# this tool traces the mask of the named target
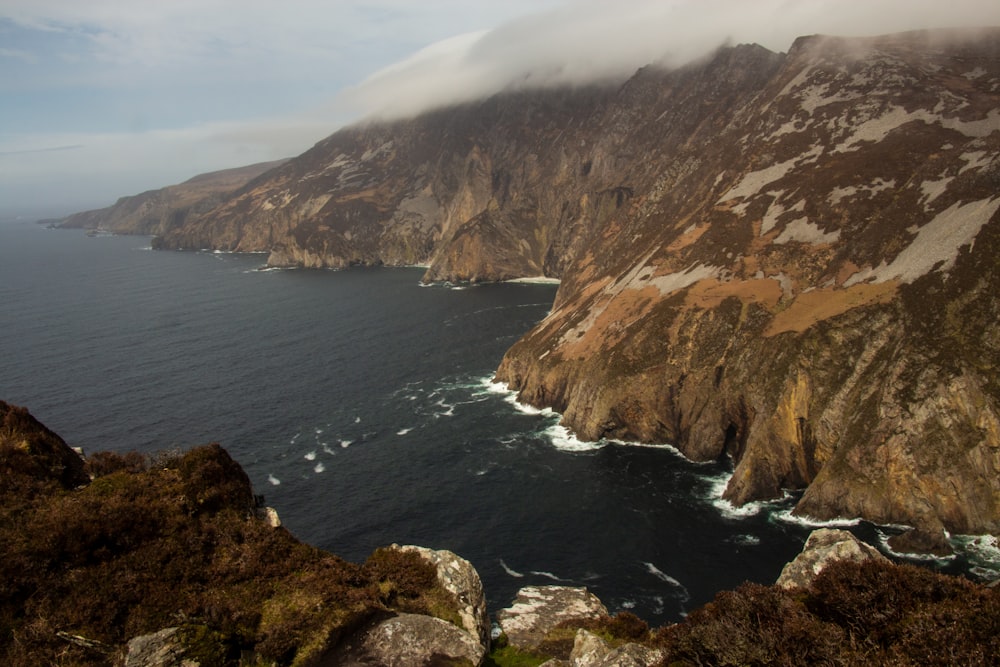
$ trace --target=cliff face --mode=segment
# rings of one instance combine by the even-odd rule
[[[77,213],[60,220],[51,221],[56,227],[67,228],[98,229],[114,233],[150,235],[166,233],[170,229],[182,225],[189,215],[207,211],[215,207],[230,193],[240,188],[253,179],[284,163],[280,160],[198,175],[180,184],[121,198],[112,207]]]
[[[994,260],[1000,231],[1000,41],[995,30],[974,35],[913,34],[866,40],[800,38],[763,90],[728,109],[725,121],[703,134],[696,130],[681,151],[657,166],[664,186],[640,189],[600,240],[569,271],[551,315],[510,350],[497,373],[529,402],[555,406],[582,437],[672,442],[693,459],[708,460],[729,453],[738,464],[725,496],[736,503],[779,496],[784,488],[806,488],[796,511],[821,518],[862,516],[876,521],[914,524],[931,532],[996,532],[1000,527],[1000,500],[996,318],[998,278]]]
[[[823,518],[860,515],[877,521],[914,523],[933,533],[1000,531],[1000,428],[995,254],[1000,237],[1000,30],[916,33],[868,39],[801,38],[783,56],[752,45],[728,48],[675,72],[646,67],[620,87],[514,93],[402,122],[346,128],[216,206],[162,235],[161,246],[269,250],[272,266],[338,267],[353,263],[430,264],[425,280],[494,280],[543,274],[563,279],[552,314],[509,351],[497,373],[529,403],[555,407],[580,437],[670,442],[698,461],[729,455],[738,464],[725,495],[735,503],[778,496],[786,488],[806,489],[797,511]]]

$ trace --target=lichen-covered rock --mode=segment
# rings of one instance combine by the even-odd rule
[[[456,598],[459,605],[456,611],[461,620],[462,627],[484,646],[488,646],[490,629],[485,596],[480,576],[474,567],[466,560],[447,550],[434,550],[419,546],[407,545],[395,547],[403,551],[416,553],[436,567],[438,580],[441,585]]]
[[[365,633],[358,647],[346,655],[341,656],[338,662],[341,666],[362,665],[376,665],[380,667],[414,667],[437,664],[467,664],[477,667],[481,664],[486,652],[485,647],[465,631],[443,620],[429,616],[413,614],[403,614],[380,622]]]
[[[608,615],[608,611],[598,598],[583,587],[543,586],[530,586],[519,590],[512,606],[498,612],[497,620],[510,645],[516,648],[529,651],[536,650],[552,629],[563,622],[589,620]]]
[[[570,667],[651,667],[658,664],[662,658],[662,654],[658,651],[635,643],[626,643],[617,647],[612,647],[600,637],[584,629],[577,631],[569,661]]]
[[[795,588],[807,589],[822,570],[832,563],[846,560],[858,562],[871,559],[886,560],[884,556],[875,548],[859,540],[849,531],[823,528],[811,533],[801,553],[784,567],[775,585],[788,589]]]

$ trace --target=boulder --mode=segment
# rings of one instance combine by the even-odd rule
[[[584,629],[579,629],[576,635],[572,652],[569,661],[570,667],[651,667],[659,663],[662,658],[661,652],[635,643],[627,643],[615,648],[596,635]]]
[[[135,637],[128,642],[126,655],[124,661],[124,667],[197,667],[200,663],[185,658],[185,649],[182,643],[178,627],[169,627],[154,633]]]
[[[438,580],[442,587],[454,595],[459,604],[457,611],[462,623],[462,627],[468,632],[484,647],[488,647],[490,628],[485,596],[481,580],[477,571],[468,561],[447,550],[437,550],[411,545],[403,546],[393,545],[402,551],[415,552],[436,567]]]
[[[819,529],[812,532],[800,554],[783,569],[775,585],[788,589],[795,588],[809,588],[818,574],[831,563],[846,560],[859,562],[870,559],[886,559],[877,549],[859,540],[848,531],[835,529]]]
[[[561,623],[568,621],[581,621],[608,616],[608,611],[598,598],[583,587],[541,586],[530,586],[519,590],[512,606],[497,613],[498,622],[510,645],[521,650],[532,651],[537,649],[550,631]]]
[[[411,667],[430,664],[461,664],[465,661],[476,666],[481,665],[486,653],[485,646],[461,628],[435,617],[416,614],[402,614],[377,623],[365,633],[357,649],[337,662],[342,665],[377,665],[381,667]]]

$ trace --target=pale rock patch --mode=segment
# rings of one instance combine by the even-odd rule
[[[911,283],[932,270],[947,271],[952,268],[962,246],[972,244],[980,230],[1000,208],[1000,197],[971,202],[963,205],[957,202],[919,229],[915,239],[890,263],[883,262],[878,266],[855,273],[844,283],[844,287],[865,282],[879,283],[896,279],[905,283]]]
[[[583,587],[541,586],[531,586],[520,589],[512,606],[498,612],[497,618],[500,628],[506,635],[510,645],[522,650],[535,651],[549,632],[559,624],[566,621],[579,621],[599,618],[608,615],[608,611],[598,598]]]

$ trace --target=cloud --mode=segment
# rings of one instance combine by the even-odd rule
[[[431,108],[481,98],[510,87],[583,84],[594,80],[620,80],[651,61],[677,66],[724,43],[756,42],[776,51],[786,50],[797,36],[816,33],[866,35],[921,28],[1000,25],[1000,4],[993,0],[685,0],[423,0],[177,0],[150,2],[117,0],[4,0],[0,15],[0,91],[19,103],[0,106],[0,202],[56,200],[90,206],[105,205],[122,195],[181,181],[201,172],[295,155],[350,121],[365,117],[403,117]]]
[[[508,22],[490,31],[463,35],[431,46],[375,74],[342,94],[339,102],[359,114],[385,118],[404,117],[434,107],[473,100],[507,88],[570,85],[625,78],[642,66],[653,62],[675,67],[705,54],[725,43],[758,43],[776,51],[785,51],[798,36],[820,33],[850,36],[871,35],[925,28],[1000,25],[1000,3],[990,0],[839,0],[623,0],[614,3],[580,0]]]

